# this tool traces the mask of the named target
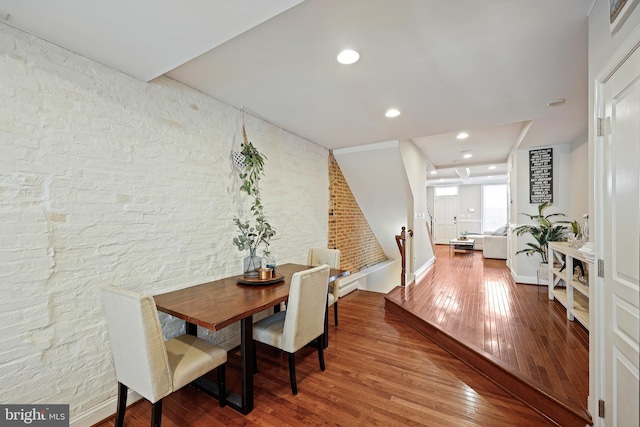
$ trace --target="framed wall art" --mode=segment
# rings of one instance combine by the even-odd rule
[[[539,204],[545,202],[553,202],[553,148],[529,150],[530,184],[530,204]]]

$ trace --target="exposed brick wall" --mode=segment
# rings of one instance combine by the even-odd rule
[[[349,270],[353,273],[387,260],[386,256],[355,199],[333,155],[329,154],[329,232],[328,247],[340,249],[341,253],[341,268]]]

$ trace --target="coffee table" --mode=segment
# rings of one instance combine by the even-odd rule
[[[449,241],[449,256],[451,256],[452,249],[455,255],[455,250],[469,252],[474,250],[475,239],[467,239],[463,240],[457,239],[453,239]]]

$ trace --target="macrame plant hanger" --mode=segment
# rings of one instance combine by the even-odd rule
[[[239,151],[235,151],[232,146],[232,151],[230,155],[230,159],[232,168],[235,168],[243,172],[246,168],[245,157],[241,150]],[[241,110],[242,126],[242,135],[244,144],[248,144],[248,140],[245,127],[245,112],[243,106]],[[235,137],[234,139],[234,145],[235,143]]]

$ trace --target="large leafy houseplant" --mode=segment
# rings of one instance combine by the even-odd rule
[[[243,164],[244,168],[239,172],[239,178],[243,181],[239,191],[245,192],[249,196],[253,198],[253,202],[250,209],[255,221],[253,225],[250,220],[244,221],[237,217],[234,217],[234,222],[240,232],[233,240],[234,245],[241,251],[249,250],[253,257],[257,249],[262,243],[264,246],[263,255],[267,258],[270,254],[269,248],[270,240],[276,234],[276,230],[270,225],[264,212],[264,208],[261,201],[259,181],[264,174],[264,164],[266,159],[251,142],[248,141],[244,127],[243,128],[243,141],[240,152],[243,157]]]
[[[551,204],[551,202],[545,202],[538,205],[538,215],[522,214],[528,216],[531,220],[535,222],[535,225],[523,225],[516,228],[515,231],[518,236],[529,233],[537,243],[526,243],[527,248],[517,251],[516,254],[524,253],[528,256],[532,256],[538,253],[542,258],[542,263],[548,263],[548,243],[554,241],[567,241],[565,234],[570,228],[566,224],[570,224],[570,221],[559,221],[553,222],[552,219],[556,217],[567,217],[562,213],[557,213],[545,215],[545,211]]]

